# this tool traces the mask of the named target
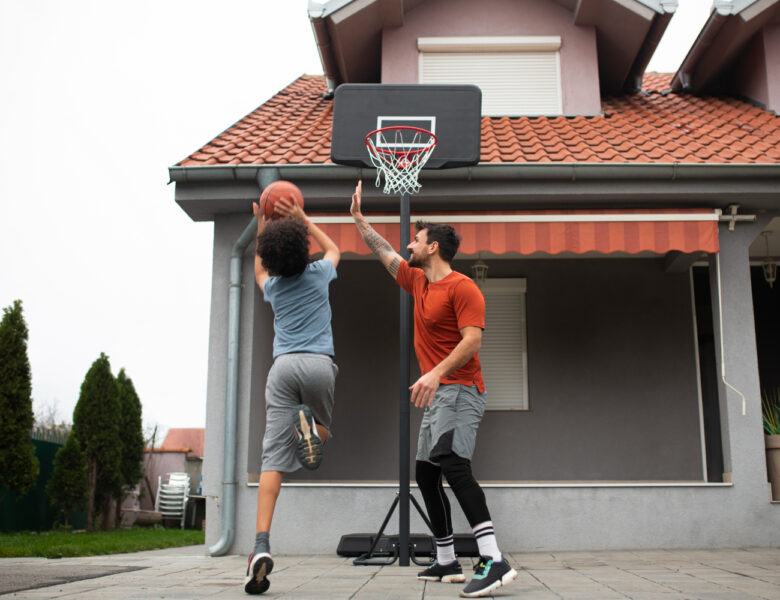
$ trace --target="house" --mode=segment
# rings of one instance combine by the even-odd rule
[[[483,94],[481,157],[477,166],[422,173],[422,191],[412,198],[412,216],[458,214],[463,243],[453,267],[468,274],[479,259],[487,264],[488,325],[482,352],[490,398],[472,467],[484,485],[502,547],[511,550],[587,549],[775,545],[780,506],[771,502],[764,455],[760,401],[761,384],[777,377],[770,366],[778,353],[777,330],[768,317],[756,322],[751,282],[777,306],[760,266],[780,257],[780,120],[776,114],[780,81],[780,1],[719,1],[676,75],[646,74],[644,70],[677,4],[661,0],[368,0],[311,2],[309,12],[325,76],[303,76],[170,170],[177,202],[193,220],[214,222],[206,445],[207,542],[213,554],[250,551],[264,416],[263,389],[271,362],[272,314],[253,281],[251,203],[271,180],[293,180],[303,191],[308,212],[316,216],[345,253],[331,291],[338,376],[334,431],[321,469],[288,477],[274,522],[274,548],[279,553],[332,553],[343,533],[376,531],[394,495],[398,476],[398,290],[358,238],[347,211],[356,179],[363,178],[365,214],[397,212],[397,201],[373,189],[374,170],[332,164],[330,150],[334,90],[341,83],[479,83]],[[455,531],[469,531],[456,510]],[[426,529],[412,512],[412,532]],[[415,432],[421,414],[413,409],[411,431]],[[766,343],[757,354],[756,330]],[[512,308],[499,312],[499,296]]]
[[[189,494],[196,494],[201,482],[201,477],[203,470],[205,428],[170,428],[160,446],[155,448],[146,448],[144,456],[144,465],[145,477],[148,483],[140,487],[144,492],[140,498],[140,508],[147,510],[153,510],[157,491],[158,477],[162,477],[163,484],[167,482],[168,473],[187,473],[190,477],[190,487]]]

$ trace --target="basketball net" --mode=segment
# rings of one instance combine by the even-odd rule
[[[380,188],[382,176],[384,179],[383,193],[412,194],[417,193],[421,188],[418,178],[420,171],[428,160],[436,145],[436,137],[432,132],[422,129],[404,126],[382,128],[371,132],[366,136],[365,141],[372,164],[377,170],[376,186]]]

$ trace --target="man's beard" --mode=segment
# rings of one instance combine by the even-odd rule
[[[422,268],[424,265],[423,261],[419,260],[414,254],[410,254],[409,259],[408,257],[407,262],[409,267],[413,267]]]

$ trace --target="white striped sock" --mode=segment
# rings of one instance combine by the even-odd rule
[[[443,538],[435,538],[437,557],[438,564],[448,564],[456,560],[456,557],[454,549],[454,536],[451,534]]]
[[[496,538],[494,532],[492,521],[486,521],[473,527],[473,531],[478,545],[480,556],[490,557],[496,562],[502,561],[502,555],[498,547]]]

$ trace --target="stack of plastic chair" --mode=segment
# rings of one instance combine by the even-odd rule
[[[162,476],[158,476],[158,487],[155,506],[155,510],[161,514],[163,519],[179,519],[183,530],[185,520],[187,503],[189,495],[190,485],[190,476],[185,473],[177,472],[175,473],[168,473],[168,483],[162,483]]]

